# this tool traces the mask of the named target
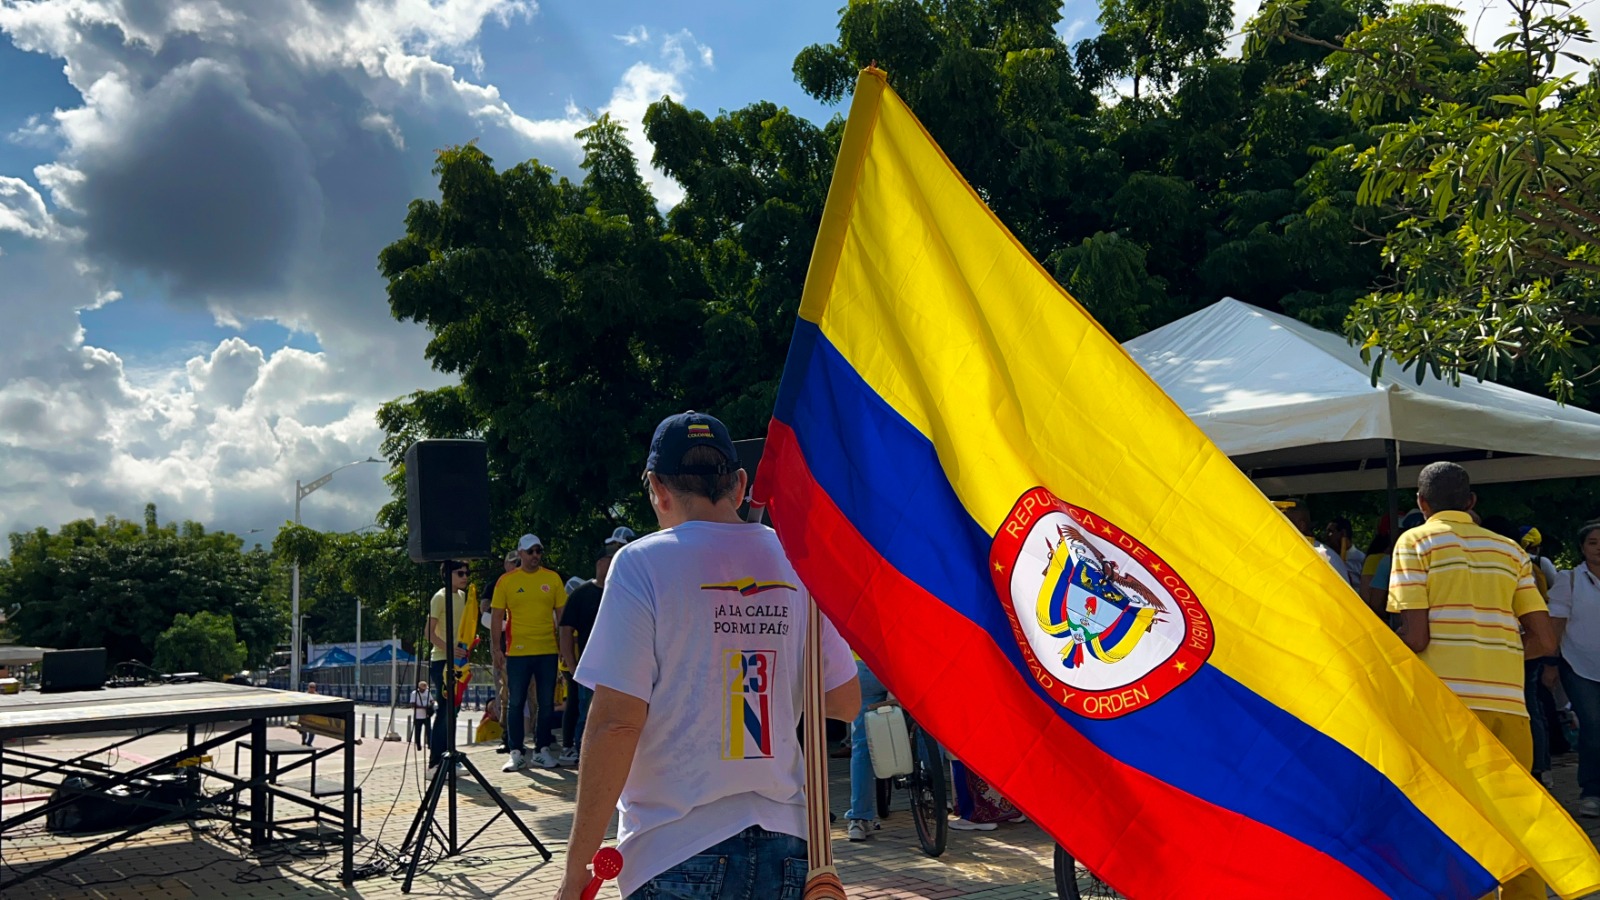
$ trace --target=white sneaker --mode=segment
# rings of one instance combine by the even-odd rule
[[[502,772],[514,772],[524,767],[524,761],[522,752],[517,750],[511,750],[508,755],[508,759],[502,768]]]
[[[1594,797],[1585,797],[1580,800],[1578,811],[1581,817],[1600,817],[1600,798]]]
[[[578,748],[568,748],[563,751],[559,758],[560,764],[564,766],[575,766],[579,764],[580,760],[580,753]]]
[[[948,824],[950,829],[961,831],[989,831],[996,830],[997,826],[994,822],[981,823],[977,823],[961,818],[954,818],[949,820]]]
[[[848,841],[853,842],[864,842],[867,838],[867,827],[864,821],[857,819],[852,819],[848,821],[846,833]]]
[[[553,752],[551,748],[547,747],[539,750],[530,757],[529,763],[543,768],[550,769],[558,768],[562,765],[559,757]]]

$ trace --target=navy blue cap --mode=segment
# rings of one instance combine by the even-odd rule
[[[712,416],[691,410],[665,418],[658,426],[651,442],[645,470],[661,475],[720,475],[736,470],[738,466],[738,455],[726,428],[721,421]],[[718,450],[728,461],[721,465],[682,465],[682,459],[689,450],[697,446],[708,446]]]

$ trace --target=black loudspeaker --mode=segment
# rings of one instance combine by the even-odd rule
[[[107,669],[107,653],[105,648],[86,648],[82,649],[46,651],[42,654],[40,676],[40,692],[45,693],[94,690],[102,689],[106,681]]]
[[[407,451],[405,458],[409,539],[408,554],[416,562],[489,557],[491,543],[486,444],[476,440],[430,439],[416,442]]]
[[[110,789],[104,787],[110,778],[86,774],[65,777],[50,797],[50,802],[67,801],[47,814],[46,829],[57,834],[93,833],[119,830],[154,821],[175,808],[182,811],[179,819],[191,818],[199,805],[198,780],[181,773],[168,773],[142,777]]]

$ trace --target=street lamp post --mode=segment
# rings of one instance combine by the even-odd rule
[[[290,690],[300,690],[300,580],[299,564],[297,558],[292,565],[291,588],[291,616],[292,626],[291,645]],[[301,502],[307,496],[328,483],[338,471],[365,463],[382,463],[379,459],[369,457],[336,468],[304,485],[297,479],[295,487],[294,524],[301,525]]]

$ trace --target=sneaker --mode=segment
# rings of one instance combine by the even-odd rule
[[[1580,800],[1579,807],[1579,815],[1583,817],[1600,817],[1600,798],[1594,797],[1585,797]]]
[[[562,764],[559,758],[549,746],[536,751],[529,759],[529,764],[548,769],[559,768]]]
[[[514,772],[524,767],[524,762],[523,753],[518,750],[511,750],[507,761],[502,768],[502,772]]]
[[[850,842],[864,842],[867,838],[867,831],[866,824],[863,820],[855,819],[849,819],[846,830],[847,838]]]
[[[982,823],[978,823],[962,818],[955,818],[948,821],[949,828],[960,831],[991,831],[996,829],[997,825],[992,822]]]
[[[579,748],[573,747],[564,750],[559,758],[560,764],[564,766],[575,766],[579,764],[580,758],[580,753]]]

